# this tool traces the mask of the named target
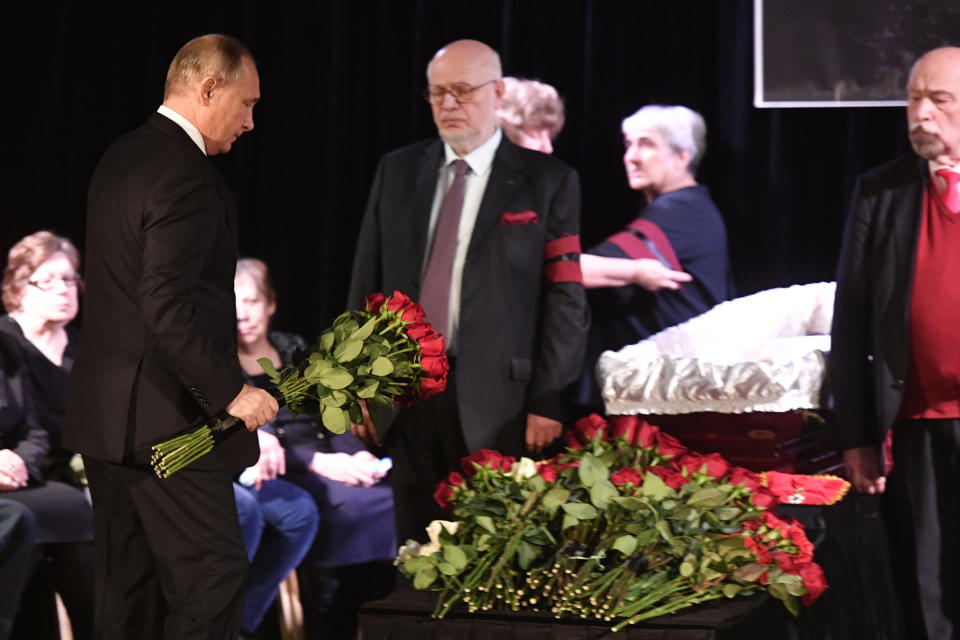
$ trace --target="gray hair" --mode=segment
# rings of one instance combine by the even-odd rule
[[[691,157],[687,167],[694,176],[706,151],[706,126],[703,117],[698,113],[684,106],[646,105],[622,121],[622,130],[624,134],[635,129],[656,130],[662,135],[669,146],[677,153],[688,151]]]

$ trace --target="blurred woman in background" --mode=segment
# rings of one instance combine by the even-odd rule
[[[503,77],[505,90],[496,113],[499,126],[511,141],[519,146],[549,154],[553,152],[552,142],[563,128],[565,120],[564,105],[556,89],[550,85],[534,80],[510,77]]]
[[[25,237],[10,249],[2,283],[2,299],[8,314],[0,319],[0,331],[10,347],[4,370],[16,383],[3,402],[2,413],[6,419],[0,444],[0,497],[23,503],[37,518],[37,557],[49,562],[53,584],[46,585],[46,571],[37,571],[23,597],[23,606],[13,637],[36,638],[47,634],[38,630],[50,619],[49,585],[60,594],[67,609],[75,638],[81,639],[93,637],[93,523],[91,506],[80,486],[80,475],[71,468],[72,453],[60,447],[68,378],[77,346],[77,332],[69,325],[77,315],[81,285],[79,252],[69,240],[45,230]]]
[[[379,468],[381,461],[351,434],[331,435],[310,416],[294,416],[283,406],[273,422],[260,428],[259,433],[274,435],[285,453],[285,479],[302,487],[312,495],[320,511],[320,524],[314,545],[303,564],[301,574],[305,576],[303,593],[308,637],[330,639],[353,638],[356,613],[363,600],[385,596],[392,586],[393,567],[391,563],[396,551],[392,490],[382,480],[386,472]],[[242,368],[254,384],[264,387],[271,385],[257,360],[266,357],[279,369],[297,348],[305,348],[305,341],[298,335],[269,330],[270,321],[276,310],[276,296],[266,265],[260,260],[245,258],[238,262],[235,282],[238,330],[238,350]]]

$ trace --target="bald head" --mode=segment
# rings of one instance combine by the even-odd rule
[[[916,62],[911,70],[908,85],[908,103],[907,112],[910,141],[916,153],[924,158],[952,166],[960,164],[960,47],[942,47],[926,53]]]
[[[498,53],[483,42],[465,39],[453,42],[438,50],[427,66],[427,76],[429,81],[431,70],[435,64],[440,63],[444,65],[469,66],[475,67],[488,73],[494,78],[498,79],[502,77],[502,72],[500,60]]]
[[[504,90],[499,55],[485,43],[473,40],[459,40],[439,49],[427,66],[427,76],[432,112],[440,137],[461,157],[468,154],[491,138],[496,130],[496,109]]]

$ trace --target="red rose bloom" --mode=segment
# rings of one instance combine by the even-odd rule
[[[680,473],[658,465],[650,466],[648,470],[663,480],[666,485],[676,490],[678,490],[689,481],[689,478],[685,477]]]
[[[408,296],[397,290],[395,290],[386,302],[386,308],[390,311],[400,311],[411,304],[412,300]]]
[[[454,496],[454,491],[452,486],[446,481],[440,481],[437,485],[433,496],[435,501],[442,510],[448,510],[451,506],[450,501]]]
[[[377,292],[371,294],[366,297],[365,304],[367,310],[375,314],[379,312],[386,298],[382,293]]]
[[[492,470],[499,470],[509,474],[512,467],[515,462],[515,458],[511,456],[505,456],[495,450],[485,449],[479,449],[470,455],[462,459],[461,463],[464,473],[468,477],[472,477],[476,472],[473,462],[482,467],[486,467]]]
[[[421,306],[416,302],[412,301],[401,310],[401,319],[406,322],[419,322],[424,318],[425,312]]]
[[[734,486],[742,484],[746,488],[752,492],[755,492],[763,486],[763,482],[762,477],[758,474],[742,467],[734,467],[730,472],[729,483]]]
[[[449,365],[445,356],[426,356],[421,359],[420,365],[429,378],[443,378],[449,370]]]
[[[557,470],[548,464],[538,465],[538,474],[547,482],[555,482],[558,476]]]
[[[801,599],[804,605],[809,605],[816,601],[828,587],[826,580],[821,567],[815,563],[811,562],[803,565],[799,568],[799,573],[807,592]]]
[[[576,435],[578,440],[583,444],[594,437],[597,433],[601,434],[601,440],[607,441],[607,433],[608,425],[605,419],[597,414],[593,413],[578,420],[574,426],[573,431]]]
[[[615,415],[609,417],[610,428],[609,431],[615,437],[621,439],[630,444],[636,444],[636,437],[638,433],[640,419],[635,415]]]
[[[569,430],[564,433],[564,443],[565,447],[569,449],[574,451],[579,450],[582,446],[577,433],[573,430]]]
[[[419,343],[420,339],[434,332],[430,324],[421,322],[411,322],[405,329],[407,336],[411,339]]]
[[[628,484],[638,487],[642,485],[643,477],[637,470],[631,467],[625,467],[610,475],[610,481],[615,485],[619,487]]]
[[[768,509],[779,503],[777,496],[764,487],[760,487],[753,493],[752,501],[755,506]]]
[[[418,342],[421,354],[425,356],[441,356],[444,352],[444,343],[442,334],[436,333],[431,330],[430,334],[419,339]]]
[[[645,449],[651,449],[655,444],[657,435],[659,434],[659,428],[645,421],[641,421],[637,435],[637,444]]]
[[[418,390],[420,399],[424,399],[441,393],[445,390],[446,384],[446,377],[445,375],[441,378],[435,378],[425,377],[420,382]],[[404,407],[408,405],[400,405]]]
[[[655,444],[661,457],[676,457],[685,453],[689,450],[681,444],[675,437],[659,430],[654,437]]]
[[[685,454],[679,458],[678,463],[681,469],[686,469],[689,474],[704,472],[708,476],[714,479],[719,479],[724,477],[730,469],[730,465],[719,453],[713,453],[705,456],[695,454]]]

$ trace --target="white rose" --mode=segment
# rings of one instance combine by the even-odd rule
[[[519,461],[514,463],[511,469],[511,477],[514,481],[519,483],[523,480],[537,475],[537,467],[535,462],[531,459],[523,456]]]

